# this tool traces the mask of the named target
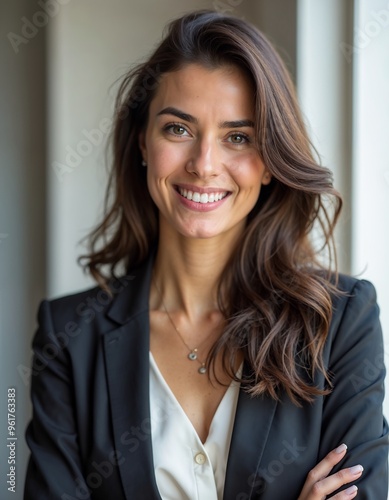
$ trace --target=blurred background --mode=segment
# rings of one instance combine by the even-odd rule
[[[0,45],[1,49],[0,112],[1,177],[0,186],[0,416],[0,497],[21,499],[28,452],[24,440],[24,431],[31,414],[29,394],[32,335],[36,327],[36,312],[40,300],[74,292],[92,284],[75,262],[84,249],[80,241],[96,223],[102,214],[106,175],[105,147],[110,126],[117,81],[131,65],[143,58],[160,39],[163,27],[170,20],[192,9],[207,8],[232,14],[250,21],[263,30],[280,52],[293,76],[311,137],[321,156],[322,163],[334,171],[336,186],[345,198],[345,208],[337,233],[340,270],[372,281],[377,289],[387,353],[389,342],[389,96],[389,0],[109,0],[21,0],[14,2],[0,1]],[[6,484],[7,390],[10,386],[17,389],[17,494],[8,493]],[[380,367],[380,359],[366,365],[366,381]],[[389,416],[389,401],[387,397],[385,411]]]

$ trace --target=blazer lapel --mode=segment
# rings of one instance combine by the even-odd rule
[[[104,335],[104,349],[115,446],[118,456],[121,478],[127,500],[142,498],[153,500],[161,500],[156,484],[152,451],[149,391],[149,291],[153,259],[149,259],[142,267],[126,278],[129,284],[115,298],[108,313],[109,317],[120,326]],[[277,405],[276,401],[269,397],[253,398],[241,389],[239,395],[227,466],[224,494],[224,500],[248,499],[253,498],[254,491],[258,491],[258,480],[257,475]]]
[[[115,299],[107,315],[122,326],[104,335],[104,350],[115,447],[120,465],[120,475],[127,500],[138,498],[160,499],[155,478],[152,454],[151,429],[149,395],[149,308],[148,304],[152,258],[132,276],[125,277],[130,281],[128,285]]]
[[[257,477],[258,471],[277,405],[275,400],[269,397],[258,397],[254,398],[241,389],[238,401],[227,466],[223,500],[249,499],[254,498],[253,493],[261,490],[261,479]]]

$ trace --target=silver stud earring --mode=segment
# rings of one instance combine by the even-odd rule
[[[146,161],[144,160],[143,159],[141,163],[143,167],[146,167],[147,165]]]

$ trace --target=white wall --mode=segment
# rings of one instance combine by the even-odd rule
[[[355,112],[353,150],[353,234],[352,245],[353,251],[352,272],[372,281],[377,289],[379,303],[381,307],[381,318],[385,339],[386,364],[389,368],[389,263],[388,259],[389,239],[389,62],[389,0],[357,0],[356,5],[356,13],[353,46],[355,61],[355,73],[354,108]],[[389,396],[385,406],[386,413],[389,417]]]
[[[337,239],[340,261],[340,270],[371,280],[377,288],[386,352],[389,352],[389,311],[386,306],[389,302],[389,266],[387,260],[389,241],[388,219],[389,213],[389,101],[388,94],[389,70],[389,0],[341,0],[329,0],[318,2],[299,0],[298,31],[298,70],[297,81],[300,100],[311,129],[314,142],[322,157],[323,163],[334,170],[336,185],[345,198],[345,213],[340,223]],[[389,417],[389,396],[385,401],[385,412]]]
[[[347,35],[348,25],[352,16],[352,2],[345,0],[326,0],[326,2],[313,2],[309,0],[300,0],[298,4],[298,44],[297,85],[299,98],[311,137],[324,165],[330,168],[334,173],[335,186],[340,192],[344,200],[343,212],[336,235],[340,271],[347,273],[351,272],[351,215],[351,140],[352,118],[351,108],[352,66],[344,57],[339,47]]]

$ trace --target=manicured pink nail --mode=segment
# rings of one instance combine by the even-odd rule
[[[335,452],[340,454],[341,453],[345,451],[346,449],[347,451],[347,445],[343,443],[339,447],[335,449]]]
[[[348,470],[352,473],[351,474],[355,475],[359,474],[364,470],[362,466],[361,465],[357,465],[352,467]]]
[[[348,488],[344,491],[346,494],[351,496],[352,495],[358,490],[357,486],[354,485]]]

